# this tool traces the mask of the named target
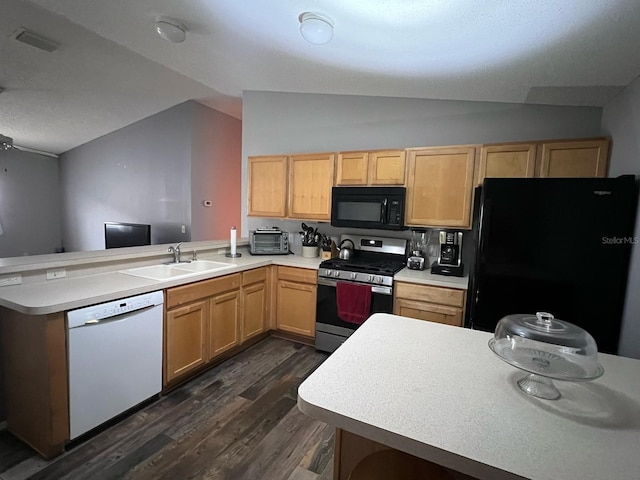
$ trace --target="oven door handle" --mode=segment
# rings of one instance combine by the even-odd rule
[[[347,282],[340,280],[336,280],[324,278],[318,278],[318,286],[326,286],[335,288],[338,282],[342,281],[344,283],[354,283],[360,285],[364,285],[371,286],[372,293],[379,294],[388,295],[392,295],[393,293],[392,287],[384,286],[371,285],[366,283],[356,282],[351,281]]]

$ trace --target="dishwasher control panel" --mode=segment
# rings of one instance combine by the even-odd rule
[[[163,304],[163,293],[159,291],[127,298],[89,307],[85,307],[67,312],[68,328],[73,328],[85,324],[96,323],[101,320],[117,316],[152,306]]]

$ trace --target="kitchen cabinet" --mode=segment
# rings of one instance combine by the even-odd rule
[[[168,289],[166,295],[164,381],[165,386],[185,377],[218,357],[240,343],[240,296],[241,274],[238,273]]]
[[[331,208],[331,191],[333,184],[335,161],[335,153],[323,153],[321,154],[299,155],[291,156],[289,160],[289,185],[288,218],[316,220],[330,220]]]
[[[408,153],[408,170],[407,201],[405,217],[405,223],[410,226],[454,227],[463,228],[470,228],[471,216],[471,207],[473,192],[473,178],[476,149],[473,145],[457,147],[410,149]]]
[[[317,271],[308,269],[279,266],[277,274],[276,323],[276,328],[282,331],[306,337],[315,337],[315,321],[317,286]]]
[[[287,188],[287,174],[288,156],[257,156],[248,158],[248,216],[281,218],[286,216]]]
[[[342,152],[338,154],[336,172],[336,185],[405,185],[405,150],[384,150],[378,151]]]
[[[394,290],[394,314],[417,319],[457,326],[463,326],[464,309],[466,292],[463,290],[401,282],[396,282]]]
[[[485,145],[481,146],[477,184],[482,184],[483,180],[488,177],[495,178],[529,178],[534,177],[536,161],[536,143],[525,143],[527,144],[497,145]]]
[[[269,311],[267,303],[269,296],[267,285],[267,268],[264,267],[243,272],[242,277],[242,301],[241,299],[242,310],[241,342],[242,342],[265,331]]]
[[[208,301],[199,301],[167,311],[165,322],[165,383],[168,383],[198,368],[207,362],[207,357],[205,337],[208,317]]]
[[[609,143],[608,139],[593,139],[591,140],[551,142],[541,144],[540,165],[539,177],[606,177],[608,162]]]
[[[214,296],[209,301],[210,306],[209,325],[209,330],[208,335],[209,339],[208,360],[212,359],[232,348],[240,344],[240,291],[236,288],[235,290]]]

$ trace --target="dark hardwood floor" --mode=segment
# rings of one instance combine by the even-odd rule
[[[333,444],[333,428],[303,415],[296,407],[297,386],[327,357],[312,348],[272,337],[216,367],[49,462],[43,460],[6,431],[0,431],[0,480],[90,479],[95,480],[135,479],[140,480],[226,479],[241,480],[328,480],[332,478]]]

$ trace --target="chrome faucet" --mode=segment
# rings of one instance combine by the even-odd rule
[[[180,246],[181,246],[183,242],[179,242],[176,246],[171,246],[168,248],[168,252],[174,254],[174,263],[180,263]]]

